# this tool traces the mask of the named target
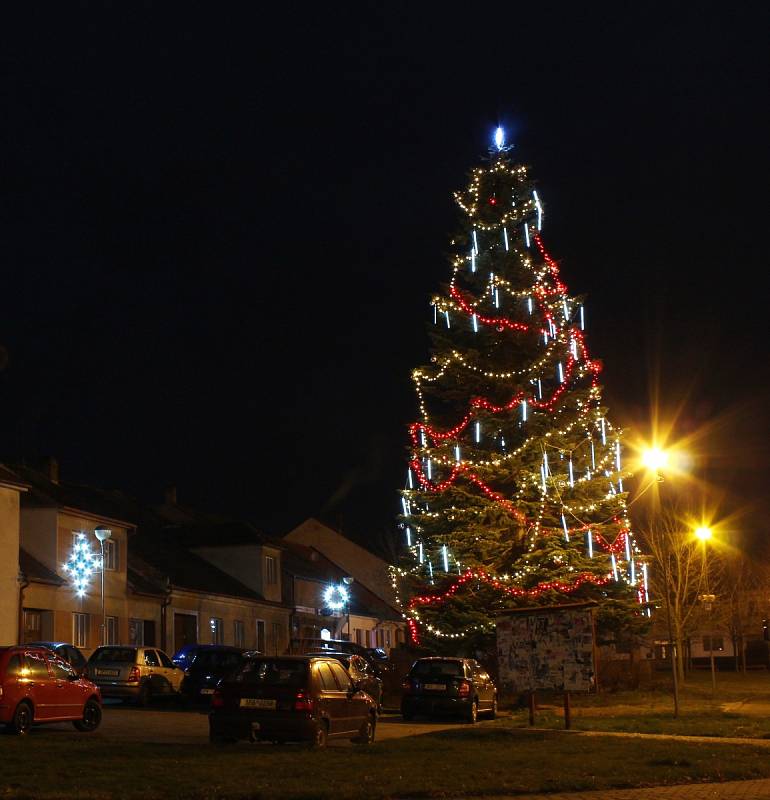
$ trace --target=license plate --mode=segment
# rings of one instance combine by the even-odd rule
[[[446,685],[440,684],[426,683],[423,687],[427,690],[446,691]]]
[[[211,695],[216,691],[212,688],[203,688],[200,690],[200,694],[205,695]]]
[[[97,676],[112,677],[117,677],[121,672],[117,669],[97,669],[96,672]]]
[[[276,700],[272,699],[244,698],[240,698],[240,707],[249,708],[254,708],[270,710],[275,710],[276,706]]]

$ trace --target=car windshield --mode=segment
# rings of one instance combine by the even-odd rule
[[[435,661],[420,661],[415,664],[412,671],[412,675],[419,677],[445,676],[452,677],[458,677],[463,676],[463,666],[461,661],[449,661],[437,660]]]
[[[256,659],[247,661],[235,678],[239,682],[255,684],[295,687],[305,685],[308,665],[306,661],[277,659],[269,660]]]
[[[199,669],[209,669],[213,670],[222,669],[232,669],[238,667],[242,661],[240,654],[236,652],[218,651],[207,651],[203,650],[197,652],[192,662],[191,666]]]
[[[134,663],[136,659],[136,650],[133,648],[101,648],[92,654],[91,661],[96,662],[107,662]]]

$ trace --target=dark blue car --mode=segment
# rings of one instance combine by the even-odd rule
[[[184,670],[185,676],[181,685],[182,696],[190,702],[208,702],[216,687],[221,679],[240,669],[243,663],[243,649],[222,645],[210,645],[193,644],[184,646],[171,657],[174,664]]]
[[[75,669],[78,674],[83,674],[87,663],[87,660],[81,651],[75,646],[69,643],[63,642],[30,642],[25,645],[44,647],[58,655],[70,664]]]

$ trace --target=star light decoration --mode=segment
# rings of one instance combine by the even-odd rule
[[[332,584],[325,589],[323,596],[325,606],[331,610],[335,611],[340,610],[348,604],[350,596],[347,588],[343,585]]]
[[[79,532],[76,539],[68,561],[63,565],[63,569],[70,577],[77,596],[82,598],[86,593],[91,577],[102,569],[101,556],[91,550],[85,533]]]

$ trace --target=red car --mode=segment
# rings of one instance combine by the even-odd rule
[[[100,690],[93,682],[79,676],[69,664],[47,648],[32,646],[0,647],[0,723],[4,723],[12,733],[25,734],[32,725],[53,722],[72,721],[77,730],[85,732],[93,731],[99,726],[102,716],[102,706]]]

